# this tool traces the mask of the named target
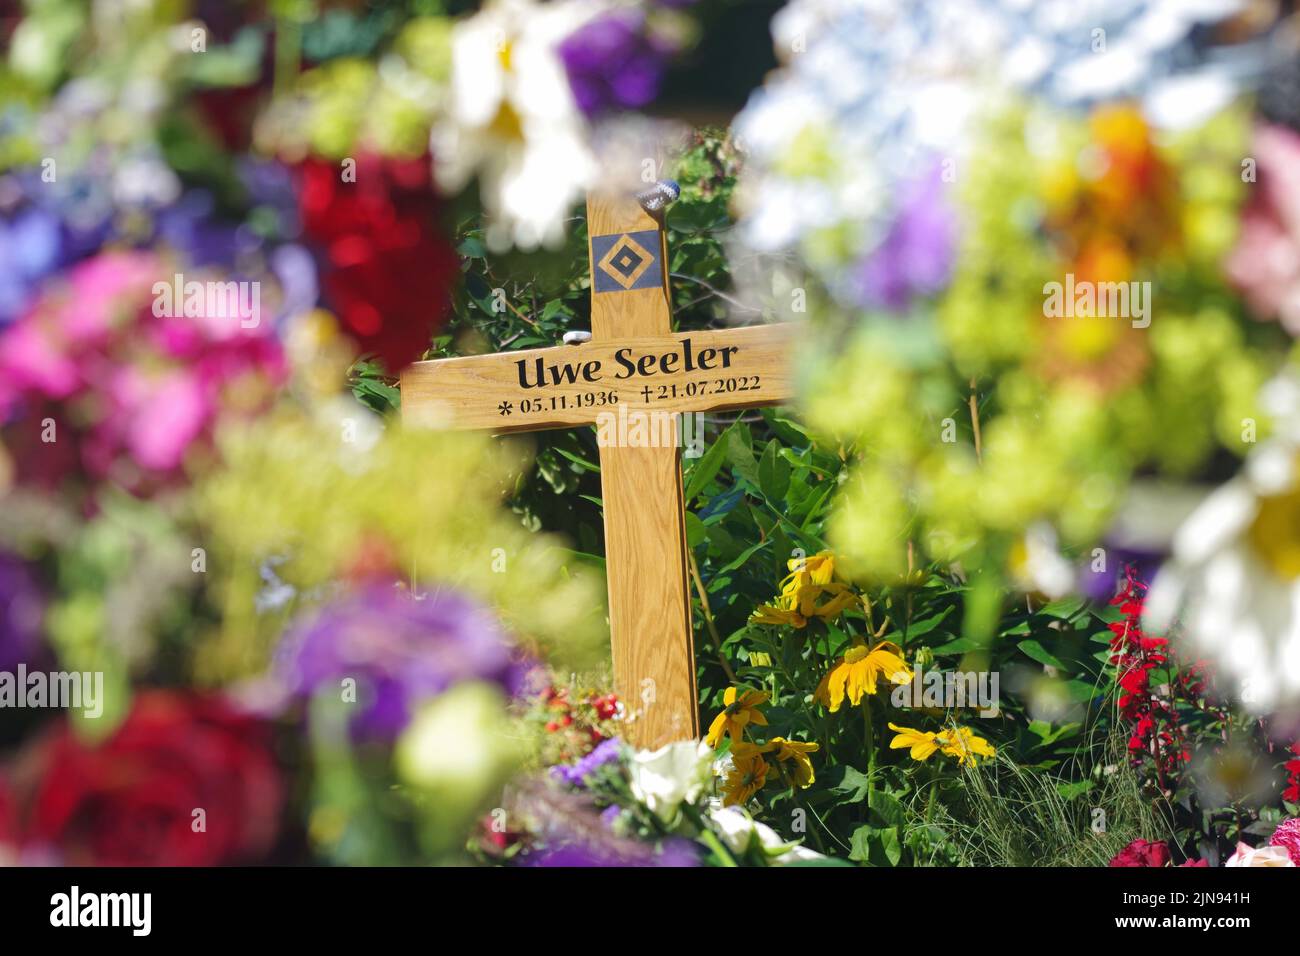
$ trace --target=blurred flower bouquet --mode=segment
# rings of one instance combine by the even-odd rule
[[[383,863],[458,859],[474,821],[535,748],[512,729],[526,689],[544,660],[587,666],[602,642],[599,584],[544,537],[527,532],[501,503],[528,468],[528,453],[467,436],[403,432],[394,418],[393,374],[425,353],[450,312],[458,268],[437,185],[484,175],[483,207],[518,238],[554,239],[580,183],[543,190],[546,175],[582,164],[535,165],[546,140],[585,151],[585,117],[646,102],[669,55],[687,42],[672,9],[495,3],[478,15],[367,13],[329,5],[51,3],[6,21],[0,128],[0,570],[0,664],[6,671],[0,785],[0,860],[25,862],[184,864],[313,859]],[[44,672],[91,676],[85,701],[51,698],[19,712],[13,702]],[[485,41],[502,83],[487,104],[474,49]],[[618,43],[644,50],[635,84],[616,77]],[[507,139],[480,153],[447,137],[485,135],[489,126]],[[544,207],[520,205],[519,189],[551,197]]]

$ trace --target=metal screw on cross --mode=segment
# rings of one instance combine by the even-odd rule
[[[562,346],[416,363],[401,375],[403,418],[409,423],[433,423],[500,433],[595,425],[612,405],[629,418],[749,408],[782,403],[794,395],[787,357],[795,342],[796,325],[774,324],[692,332],[673,332],[663,209],[681,193],[676,184],[666,180],[637,196],[590,195],[587,204],[592,297],[592,333],[567,333]],[[637,747],[652,747],[699,736],[687,560],[680,448],[602,441],[600,455],[615,688],[629,713],[625,736]],[[532,409],[528,414],[512,415],[505,408]],[[648,698],[639,690],[656,688]]]

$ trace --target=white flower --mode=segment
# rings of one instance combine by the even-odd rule
[[[836,296],[851,300],[852,267],[875,247],[892,218],[897,186],[940,157],[960,170],[975,144],[971,126],[978,112],[996,112],[1004,95],[1029,93],[1049,105],[1080,106],[1121,98],[1137,98],[1152,121],[1186,126],[1211,114],[1235,94],[1261,57],[1257,42],[1206,51],[1204,33],[1194,28],[1234,13],[1244,0],[976,0],[905,4],[894,0],[791,0],[772,20],[773,43],[782,65],[754,95],[733,124],[747,162],[735,196],[741,215],[738,234],[753,251],[798,253]]]
[[[1254,849],[1243,843],[1239,843],[1233,856],[1225,863],[1225,867],[1296,867],[1284,847],[1271,846]]]
[[[395,746],[394,761],[399,774],[406,781],[435,793],[441,798],[472,804],[483,799],[513,766],[520,756],[520,745],[512,736],[506,713],[506,701],[500,689],[484,682],[466,682],[455,686],[420,706]]]
[[[458,191],[478,174],[483,202],[491,221],[487,240],[497,248],[512,243],[524,248],[562,243],[564,218],[593,178],[595,168],[585,122],[574,101],[556,46],[597,10],[591,4],[577,0],[540,4],[532,0],[492,0],[477,14],[457,24],[453,33],[450,102],[447,113],[436,121],[430,136],[436,180],[445,191]]]
[[[674,823],[682,803],[695,803],[710,783],[713,751],[702,741],[681,741],[652,751],[646,750],[638,751],[631,757],[629,766],[630,786],[634,796],[665,823]]]
[[[1023,591],[1041,593],[1051,600],[1059,599],[1072,591],[1076,582],[1075,569],[1060,552],[1054,528],[1045,523],[1039,523],[1028,529],[1013,556],[1012,571],[1018,587]]]
[[[823,855],[794,842],[786,842],[770,827],[753,819],[747,810],[739,806],[722,807],[717,801],[710,804],[709,820],[728,849],[738,855],[747,852],[756,838],[760,845],[771,857],[772,865],[785,865],[793,862],[825,859]]]
[[[1241,473],[1210,494],[1175,533],[1171,557],[1160,570],[1147,597],[1144,624],[1154,632],[1165,632],[1179,621],[1187,638],[1213,662],[1220,674],[1237,679],[1236,694],[1251,711],[1263,712],[1300,701],[1300,467],[1300,444],[1290,432],[1300,418],[1300,402],[1288,411],[1281,401],[1289,396],[1300,401],[1300,392],[1278,381],[1265,390],[1264,402],[1280,415],[1280,435],[1250,454]]]

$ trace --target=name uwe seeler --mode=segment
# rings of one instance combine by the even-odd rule
[[[739,350],[738,346],[695,350],[691,341],[688,337],[680,342],[680,348],[661,353],[650,353],[638,355],[632,347],[622,347],[615,352],[614,360],[619,366],[613,377],[619,379],[663,373],[705,371],[730,368],[732,359]],[[600,381],[603,377],[602,361],[597,359],[574,362],[547,362],[540,356],[531,360],[523,359],[516,362],[520,387],[526,389],[543,387],[553,384]]]

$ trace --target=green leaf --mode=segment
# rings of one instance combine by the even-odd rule
[[[727,456],[735,472],[756,488],[761,488],[758,473],[758,466],[752,451],[752,441],[747,428],[734,427],[726,432],[730,439],[727,443]]]
[[[1018,648],[1028,656],[1039,663],[1064,671],[1068,670],[1065,664],[1046,650],[1038,640],[1028,639],[1018,643]]]
[[[1076,597],[1070,597],[1058,600],[1045,605],[1038,610],[1038,614],[1043,614],[1060,619],[1068,619],[1074,616],[1085,604],[1085,599]]]
[[[808,432],[803,424],[780,415],[773,408],[765,408],[760,411],[763,417],[786,445],[798,445],[811,442]]]
[[[867,826],[861,826],[854,831],[851,838],[851,850],[849,856],[850,860],[861,862],[869,862],[871,854],[871,845],[875,832],[874,828]]]
[[[369,407],[381,413],[400,407],[400,391],[396,388],[376,379],[360,378],[354,382],[352,388],[354,396]]]
[[[800,531],[807,531],[810,525],[820,514],[820,509],[823,504],[835,489],[837,483],[828,481],[824,483],[825,487],[818,498],[808,512],[807,516],[800,525]]]
[[[909,639],[926,634],[931,632],[951,614],[956,610],[955,605],[949,605],[937,614],[919,621],[912,622],[908,627],[906,633]]]
[[[689,505],[700,494],[721,468],[727,454],[730,428],[715,441],[701,458],[693,460],[694,462],[687,472],[687,482],[684,501]]]
[[[1062,782],[1058,782],[1056,788],[1061,797],[1068,801],[1086,793],[1093,787],[1093,780],[1084,780],[1072,783]]]
[[[715,577],[737,569],[744,565],[751,556],[768,545],[769,541],[761,541],[746,549],[735,559],[724,566],[715,573]]]
[[[1039,737],[1040,741],[1034,748],[1049,746],[1061,740],[1077,736],[1083,726],[1078,722],[1070,722],[1053,729],[1051,725],[1045,721],[1035,720],[1030,723],[1027,729],[1031,733]]]
[[[694,513],[687,511],[685,515],[686,538],[688,543],[692,548],[697,547],[708,540],[709,534],[708,530]]]
[[[767,445],[758,464],[758,485],[763,494],[771,503],[778,504],[783,502],[789,489],[791,477],[790,464],[779,456],[779,443],[775,440],[770,440]]]
[[[869,863],[876,866],[896,866],[900,860],[902,849],[897,829],[893,827],[883,829],[870,826],[863,826],[855,830],[851,839],[851,850],[849,858],[856,861]]]
[[[558,453],[584,470],[598,474],[600,470],[599,466],[588,461],[575,454],[555,445],[554,450]]]
[[[605,560],[604,556],[579,551],[567,548],[557,547],[555,550],[562,554],[567,555],[579,563],[589,565],[604,570],[605,566]]]
[[[1065,685],[1067,692],[1072,699],[1081,702],[1086,702],[1104,693],[1101,687],[1087,681],[1074,679],[1066,681]]]
[[[905,812],[902,804],[888,792],[878,791],[872,794],[870,809],[888,826],[895,827],[903,824],[905,817]]]
[[[886,858],[892,866],[897,866],[901,858],[902,849],[897,827],[892,827],[883,831],[880,836],[880,841]]]
[[[830,789],[834,792],[846,795],[848,798],[839,802],[850,804],[860,802],[865,798],[868,787],[868,777],[860,771],[847,765],[831,770],[830,775],[831,784]]]
[[[953,655],[981,649],[985,647],[985,642],[981,640],[967,637],[963,637],[933,648],[932,652],[937,655]]]

